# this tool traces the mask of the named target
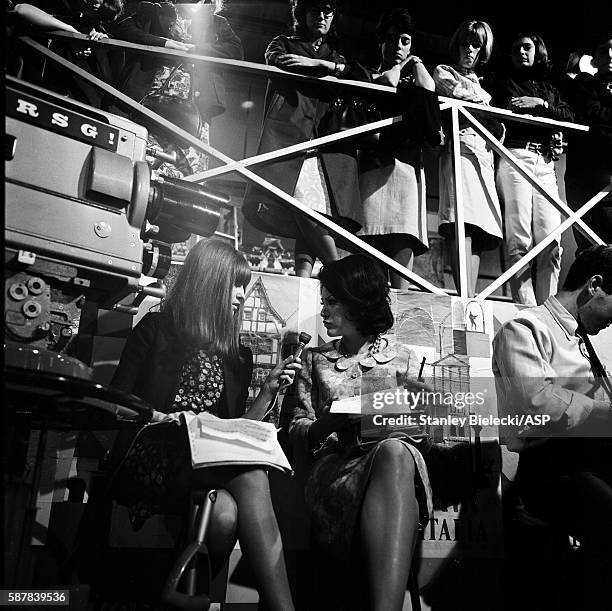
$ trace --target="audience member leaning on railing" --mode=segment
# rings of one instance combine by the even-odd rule
[[[464,213],[467,284],[469,296],[475,296],[482,251],[490,250],[499,246],[502,238],[502,215],[495,184],[493,154],[486,141],[466,122],[460,121],[459,130],[463,208]],[[459,26],[450,41],[449,50],[454,66],[440,64],[433,72],[437,93],[465,101],[486,105],[490,104],[491,96],[481,85],[475,69],[487,62],[491,55],[493,43],[493,35],[489,25],[482,21],[466,21]],[[452,143],[451,138],[439,157],[439,233],[446,239],[449,246],[455,284],[459,290],[458,267],[458,253],[455,230],[456,188],[454,181],[452,157]],[[484,116],[479,118],[496,137],[502,137],[503,125],[494,118]]]
[[[550,64],[545,43],[537,33],[529,32],[514,36],[510,54],[510,64],[506,71],[494,77],[490,85],[494,104],[520,114],[528,114],[563,121],[574,121],[574,111],[561,97],[558,90],[549,80]],[[514,264],[561,224],[561,213],[524,178],[511,163],[502,158],[499,163],[496,177],[498,192],[505,207],[505,221],[506,243],[510,263]],[[505,144],[512,154],[530,171],[552,196],[559,197],[554,164],[560,153],[560,140],[553,130],[508,120]],[[560,236],[536,257],[535,287],[531,275],[531,263],[524,267],[510,282],[514,301],[530,305],[540,304],[556,293],[561,263]]]
[[[303,154],[265,165],[257,173],[317,212],[333,217],[334,221],[353,231],[359,230],[360,200],[358,184],[356,148],[355,142],[345,141],[331,148],[323,148],[313,153]],[[293,0],[294,36],[277,36],[269,45],[265,56],[267,64],[286,70],[314,76],[330,75],[356,80],[369,80],[368,71],[350,63],[338,51],[333,25],[338,13],[336,0]],[[264,153],[306,141],[320,135],[336,93],[341,96],[346,92],[310,82],[281,79],[270,82],[266,98],[266,110],[258,153]],[[316,258],[326,264],[339,259],[335,241],[326,229],[272,200],[268,191],[253,187],[246,195],[243,213],[254,226],[265,232],[296,239],[295,254],[296,275],[309,278]]]
[[[362,145],[359,161],[359,182],[363,212],[362,228],[359,233],[367,242],[411,270],[414,256],[424,253],[428,249],[426,200],[422,157],[423,135],[423,124],[427,123],[426,109],[438,104],[434,91],[434,83],[423,62],[411,50],[412,37],[415,27],[411,16],[405,8],[394,8],[381,15],[376,31],[381,54],[371,63],[378,66],[372,73],[372,80],[377,84],[398,87],[398,96],[381,95],[375,102],[384,115],[393,116],[405,113],[403,125],[382,131],[377,142]],[[390,278],[392,288],[404,289],[410,286],[410,282],[392,270]],[[437,137],[440,138],[440,123],[436,121]]]
[[[206,4],[165,6],[149,2],[140,2],[133,9],[127,8],[125,12],[109,29],[110,35],[117,39],[138,44],[163,47],[187,52],[192,50],[197,54],[230,59],[243,59],[243,51],[241,42],[226,19],[216,13],[217,8],[216,4]],[[218,73],[209,71],[202,65],[192,73],[197,77],[194,86],[199,95],[195,97],[205,122],[224,111],[225,95],[222,79]],[[134,99],[140,100],[149,90],[154,76],[150,71],[158,69],[159,65],[155,58],[133,54],[128,55],[129,62],[118,84],[119,89]],[[178,17],[185,25],[184,32],[179,32],[173,27]],[[178,40],[177,33],[184,38],[189,41]]]
[[[225,93],[223,75],[187,61],[181,63],[136,57],[136,62],[126,65],[123,78],[128,95],[140,100],[145,106],[209,144],[209,120],[225,111]],[[128,41],[144,43],[148,40],[157,40],[158,46],[163,41],[164,46],[207,55],[232,59],[242,59],[243,54],[241,42],[225,18],[215,14],[216,5],[199,5],[187,7],[167,3],[162,5],[142,1],[133,16],[119,22],[112,30],[113,35]],[[203,153],[159,133],[155,126],[150,125],[149,144],[170,154],[176,153],[177,163],[170,163],[152,159],[153,169],[158,173],[181,178],[192,173],[205,171],[208,167],[208,157]]]
[[[65,6],[65,10],[60,13],[53,15],[30,3],[19,3],[14,5],[10,16],[16,26],[16,33],[27,34],[30,30],[39,31],[60,31],[85,34],[92,40],[97,41],[108,37],[106,27],[114,21],[123,9],[123,0],[88,0],[78,4]],[[40,59],[20,50],[18,75],[27,80],[38,83],[97,107],[101,105],[102,96],[100,92],[84,83],[76,81],[73,77],[40,62]],[[105,50],[67,44],[54,42],[53,50],[66,57],[77,66],[108,81],[112,78],[111,68]],[[16,56],[12,48],[9,53]]]
[[[193,45],[162,35],[165,29],[162,24],[164,18],[161,6],[150,2],[140,2],[135,5],[129,3],[120,17],[107,28],[111,37],[133,43],[188,52]],[[150,89],[155,70],[159,66],[158,59],[149,55],[139,54],[131,52],[123,54],[115,82],[118,89],[135,100],[140,100]],[[168,6],[174,18],[174,8]]]
[[[576,112],[578,120],[591,126],[589,132],[577,134],[572,140],[568,152],[566,182],[568,204],[576,210],[607,185],[612,179],[612,29],[595,40],[592,63],[597,71],[595,75],[581,73],[576,76],[569,91],[569,100]],[[612,243],[612,194],[609,193],[595,208],[585,215],[584,220],[606,243]],[[574,234],[580,251],[590,245],[582,235],[575,229]]]

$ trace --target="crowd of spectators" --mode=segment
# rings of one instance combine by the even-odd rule
[[[455,237],[456,186],[454,182],[450,125],[440,121],[435,94],[527,115],[589,125],[589,132],[581,133],[478,113],[478,117],[555,199],[567,192],[568,205],[576,210],[609,183],[612,173],[612,33],[597,37],[592,49],[592,72],[581,72],[574,52],[565,74],[553,70],[544,39],[535,31],[518,32],[493,70],[484,71],[494,47],[493,29],[484,21],[462,22],[449,43],[449,62],[429,67],[412,50],[415,23],[406,9],[391,9],[381,14],[376,32],[379,55],[358,62],[343,53],[339,29],[340,10],[336,0],[291,0],[293,23],[290,33],[272,39],[262,60],[280,69],[316,77],[329,76],[397,87],[397,97],[341,93],[311,81],[270,79],[258,152],[262,153],[324,135],[367,117],[362,109],[369,103],[382,117],[404,114],[404,122],[373,137],[346,141],[257,167],[259,174],[312,209],[331,218],[410,270],[415,257],[429,250],[423,150],[432,148],[439,156],[439,234],[446,240],[457,287],[459,248],[466,249],[468,295],[476,295],[481,253],[504,246],[509,265],[517,262],[559,226],[564,217],[505,157],[494,154],[488,143],[464,120],[459,127],[465,243],[458,246]],[[56,30],[85,34],[94,42],[106,38],[229,59],[243,59],[242,45],[227,19],[220,15],[221,0],[192,3],[109,0],[60,0],[39,5],[7,2],[10,26],[15,33]],[[226,109],[223,73],[188,61],[161,60],[153,56],[54,39],[51,48],[208,143],[210,121]],[[318,258],[324,265],[339,259],[339,249],[350,248],[312,220],[291,210],[260,188],[248,189],[243,210],[250,223],[271,234],[295,239],[295,274],[309,277]],[[109,96],[23,51],[8,58],[8,71],[99,107],[121,113]],[[535,306],[556,292],[561,260],[560,236],[519,272],[511,283],[513,300]],[[208,159],[202,152],[151,129],[150,145],[178,159],[173,163],[150,158],[156,172],[181,177],[208,169]],[[607,242],[612,241],[612,197],[610,193],[583,218]],[[389,277],[392,288],[408,288],[409,282],[393,271]],[[567,152],[567,177],[555,166],[558,159]],[[175,96],[183,104],[160,104],[160,97]],[[575,231],[579,251],[589,244],[581,233]]]

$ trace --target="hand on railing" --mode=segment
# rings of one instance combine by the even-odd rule
[[[546,102],[542,98],[529,96],[512,97],[507,109],[517,113],[521,113],[541,107],[546,107]]]
[[[93,29],[89,32],[88,37],[89,39],[95,41],[103,40],[104,39],[108,39],[108,35],[102,32]]]
[[[168,39],[165,43],[165,48],[177,50],[185,52],[191,52],[195,47],[195,45],[174,40]]]

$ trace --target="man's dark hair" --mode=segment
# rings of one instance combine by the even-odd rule
[[[581,251],[577,256],[570,268],[564,283],[563,289],[569,291],[573,291],[582,287],[589,279],[595,275],[601,275],[603,279],[602,288],[606,293],[612,294],[612,245],[596,245]]]

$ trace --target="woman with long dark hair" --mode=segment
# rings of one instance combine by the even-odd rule
[[[459,131],[463,204],[465,227],[465,244],[468,296],[475,296],[482,251],[491,250],[499,246],[502,238],[502,215],[495,184],[493,153],[484,139],[466,122],[461,122]],[[449,49],[453,65],[439,64],[432,74],[439,94],[468,102],[489,105],[492,96],[482,87],[475,70],[488,62],[492,52],[493,36],[490,26],[485,21],[467,21],[460,24],[450,41]],[[450,141],[439,159],[439,233],[448,241],[455,284],[458,290],[458,249],[455,237],[455,214],[456,200],[452,161],[452,150]],[[498,137],[502,134],[500,122],[484,117],[480,119]]]
[[[356,396],[362,396],[381,391],[395,392],[399,386],[417,392],[426,388],[424,384],[409,378],[410,352],[383,335],[393,326],[386,273],[373,258],[363,255],[352,255],[325,266],[320,273],[323,323],[329,335],[337,339],[305,352],[297,383],[298,398],[289,432],[297,450],[306,451],[310,466],[306,486],[306,499],[311,513],[312,531],[317,544],[329,554],[344,562],[339,566],[347,566],[347,559],[364,559],[367,567],[370,604],[368,608],[380,611],[398,611],[402,608],[419,522],[424,523],[431,510],[431,491],[423,457],[405,435],[362,444],[359,423],[350,420],[348,415],[330,412],[333,401]]]
[[[168,423],[147,428],[132,441],[114,477],[113,492],[120,502],[127,505],[132,525],[137,529],[151,515],[162,510],[167,503],[187,503],[191,489],[221,488],[214,507],[208,545],[212,557],[222,566],[234,545],[236,534],[257,578],[262,598],[270,608],[282,611],[293,608],[286,575],[281,538],[271,501],[267,474],[264,468],[237,466],[212,467],[192,469],[185,429],[179,418],[181,411],[208,412],[223,418],[239,417],[260,419],[282,382],[292,382],[299,364],[289,357],[272,369],[252,407],[244,414],[253,365],[251,350],[241,347],[238,336],[245,289],[250,279],[250,270],[244,257],[228,244],[215,240],[201,240],[190,251],[160,311],[145,315],[129,337],[111,385],[147,400],[154,409],[153,421]],[[118,447],[114,454],[123,454]]]
[[[315,211],[329,216],[354,231],[359,228],[360,213],[356,150],[354,143],[343,143],[267,164],[256,172]],[[265,56],[267,64],[285,70],[307,75],[369,80],[367,72],[348,62],[338,50],[334,27],[338,17],[338,2],[334,0],[294,0],[292,5],[294,18],[293,35],[275,37],[268,46]],[[337,91],[327,85],[278,78],[270,83],[266,98],[266,111],[258,153],[267,152],[310,140],[324,134],[326,120]],[[297,276],[310,277],[316,258],[326,264],[338,259],[338,253],[334,239],[326,229],[273,200],[268,193],[258,188],[252,188],[246,196],[243,210],[248,220],[260,230],[280,236],[295,238],[295,270]]]
[[[551,68],[545,43],[539,34],[532,31],[516,35],[512,41],[509,69],[491,81],[494,105],[522,114],[526,114],[564,121],[574,121],[574,113],[549,78]],[[509,263],[513,265],[561,224],[561,213],[550,203],[505,159],[500,158],[496,176],[497,190],[504,206],[506,242]],[[552,196],[559,197],[554,162],[559,156],[559,141],[552,129],[508,120],[505,145],[516,158],[530,171]],[[557,291],[561,260],[560,236],[536,257],[535,283],[532,279],[532,265],[528,264],[513,277],[511,285],[513,299],[521,304],[534,305],[541,304]]]

